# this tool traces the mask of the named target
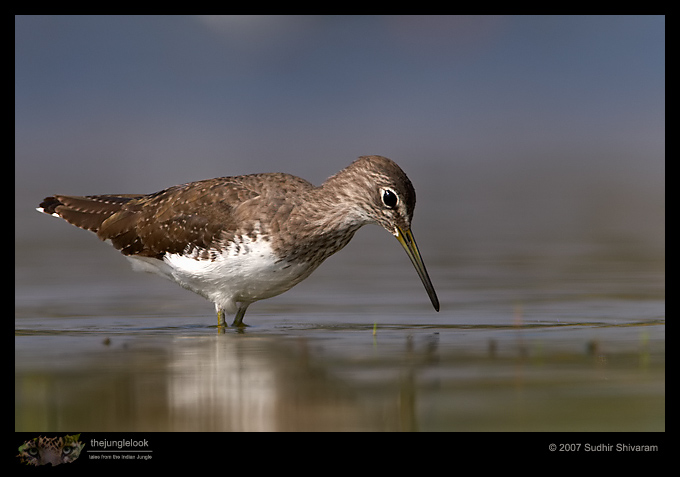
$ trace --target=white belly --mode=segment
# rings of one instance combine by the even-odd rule
[[[211,260],[197,259],[198,253],[186,255],[178,254],[165,254],[163,261],[147,257],[129,256],[136,270],[156,273],[175,282],[215,303],[217,309],[223,309],[230,313],[234,313],[238,302],[249,303],[281,294],[307,277],[317,267],[289,263],[275,255],[269,243],[259,238],[254,240],[243,236],[238,246],[231,246],[222,251],[211,251]]]

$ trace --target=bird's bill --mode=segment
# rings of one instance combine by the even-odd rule
[[[421,256],[412,233],[410,229],[404,230],[397,226],[397,232],[396,237],[406,252],[414,266],[421,280],[436,311],[439,311],[439,302],[434,288],[432,284]]]

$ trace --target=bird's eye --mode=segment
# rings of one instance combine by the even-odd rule
[[[382,192],[382,200],[384,204],[387,208],[392,209],[398,204],[398,198],[395,192],[389,189],[384,189]]]

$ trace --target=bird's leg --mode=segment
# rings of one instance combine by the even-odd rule
[[[225,310],[220,308],[217,313],[218,323],[218,327],[226,327],[226,315]]]
[[[248,307],[250,303],[241,303],[238,309],[231,327],[243,327],[247,326],[247,325],[243,323],[243,318]]]

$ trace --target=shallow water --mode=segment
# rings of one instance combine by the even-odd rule
[[[479,243],[451,251],[448,244],[429,241],[427,234],[416,236],[442,305],[441,313],[434,312],[413,268],[396,241],[377,227],[359,232],[353,242],[314,273],[311,278],[281,296],[251,305],[245,320],[249,328],[218,333],[211,303],[155,276],[132,272],[124,258],[89,234],[75,229],[65,232],[67,239],[44,243],[25,239],[16,245],[15,278],[15,431],[252,431],[296,430],[665,431],[665,279],[662,255],[623,245],[590,241],[502,244]]]

